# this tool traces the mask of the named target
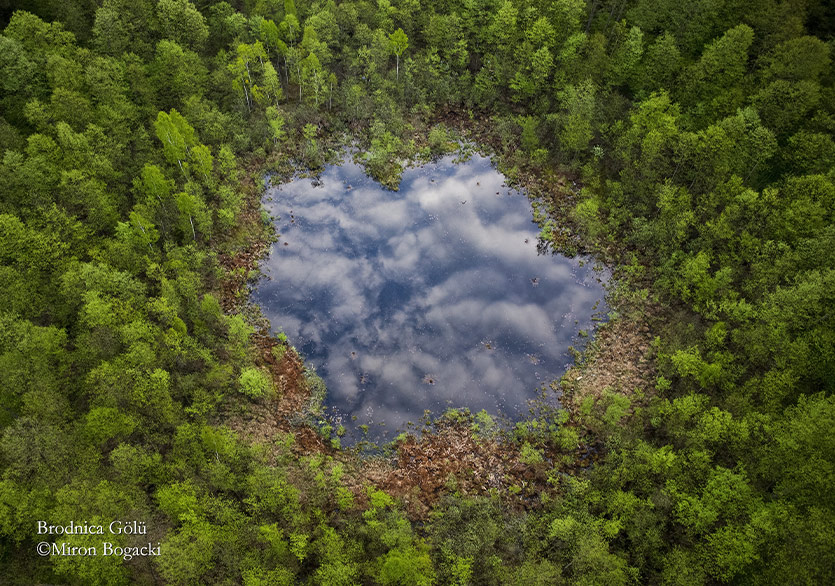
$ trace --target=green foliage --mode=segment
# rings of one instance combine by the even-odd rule
[[[628,397],[621,395],[612,395],[610,404],[607,407],[603,415],[603,420],[607,425],[612,426],[617,425],[627,413],[630,406],[630,401]]]
[[[430,586],[436,582],[432,562],[425,547],[420,550],[413,547],[406,548],[393,548],[379,560],[380,568],[378,579],[379,583],[385,586]]]
[[[317,129],[314,125],[307,123],[303,129],[304,148],[303,146],[304,160],[305,163],[309,168],[314,169],[320,167],[322,163],[321,154],[319,149],[319,145],[316,139]]]
[[[434,155],[442,155],[447,153],[454,149],[455,144],[452,140],[449,130],[444,125],[435,125],[429,132],[427,139],[429,144],[430,152]]]
[[[557,95],[564,113],[560,118],[560,138],[561,146],[565,151],[577,153],[587,147],[592,138],[592,122],[594,114],[596,89],[591,81],[587,80],[578,86],[569,85]]]
[[[272,384],[268,375],[259,369],[250,367],[243,370],[240,375],[238,380],[241,392],[253,398],[259,398],[268,394],[272,388]]]
[[[104,0],[100,2],[33,2],[11,14],[0,38],[0,437],[0,558],[12,583],[66,583],[423,584],[831,583],[835,575],[832,429],[835,331],[835,209],[832,42],[826,3],[696,1],[686,10],[672,0],[513,2],[220,2]],[[512,179],[558,166],[580,173],[582,189],[560,195],[571,215],[559,221],[536,209],[543,239],[553,243],[579,231],[584,246],[621,257],[622,277],[672,310],[671,322],[658,325],[655,389],[609,392],[581,401],[571,421],[520,424],[520,463],[547,475],[554,486],[523,516],[481,497],[443,498],[417,537],[398,500],[377,488],[356,499],[343,469],[325,457],[298,459],[283,438],[256,450],[216,423],[273,395],[272,377],[253,362],[251,324],[221,310],[218,256],[254,239],[241,173],[266,156],[279,168],[292,158],[315,170],[325,164],[335,132],[354,135],[369,173],[393,189],[414,150],[413,130],[427,127],[428,154],[441,155],[455,148],[448,124],[465,107],[476,131],[487,130]],[[134,517],[152,520],[164,554],[149,564],[115,558],[33,558],[31,528],[39,519],[87,521]],[[588,470],[566,473],[564,453],[591,441],[600,460]],[[490,416],[448,413],[484,438],[498,437]],[[321,413],[325,383],[308,369],[309,413]],[[517,505],[530,495],[525,480],[506,485]],[[281,363],[287,348],[284,338],[272,356]],[[67,544],[88,544],[86,536],[64,536]]]
[[[203,16],[189,0],[159,0],[156,9],[160,28],[163,35],[182,46],[186,46],[193,50],[198,50],[202,48],[208,38],[209,32]]]
[[[540,464],[544,461],[543,456],[541,451],[533,447],[527,442],[525,442],[520,451],[520,461],[529,466],[533,466]]]
[[[389,49],[396,57],[397,62],[396,67],[396,76],[399,81],[399,61],[401,56],[408,47],[408,39],[402,28],[399,28],[389,35]]]
[[[388,130],[384,126],[381,122],[375,122],[371,130],[372,136],[370,149],[365,153],[365,164],[370,175],[388,187],[395,189],[399,183],[403,167],[399,156],[404,147],[400,138]]]

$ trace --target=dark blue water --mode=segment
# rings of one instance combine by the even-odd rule
[[[503,186],[503,178],[484,157],[476,157],[457,165],[450,158],[404,172],[399,193],[384,189],[352,163],[328,167],[317,182],[304,178],[268,190],[265,203],[275,219],[279,238],[262,267],[265,275],[253,295],[276,331],[283,331],[328,384],[327,405],[349,426],[371,423],[372,437],[381,438],[379,423],[391,434],[408,421],[418,422],[427,409],[438,415],[451,406],[514,416],[523,412],[540,387],[561,376],[570,360],[568,346],[582,344],[577,331],[593,327],[592,317],[605,292],[590,264],[556,255],[537,255],[537,228],[526,196]]]

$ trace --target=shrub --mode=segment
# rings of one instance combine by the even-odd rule
[[[259,398],[268,394],[272,389],[272,384],[270,378],[266,373],[259,369],[254,367],[249,367],[242,370],[238,380],[241,392],[253,398]]]

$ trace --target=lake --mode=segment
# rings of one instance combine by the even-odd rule
[[[418,422],[428,409],[436,416],[452,406],[514,417],[524,413],[540,388],[562,375],[571,361],[569,346],[581,348],[585,340],[578,331],[594,329],[593,315],[605,312],[602,273],[580,259],[537,252],[537,230],[527,196],[504,185],[504,178],[486,157],[476,155],[457,165],[451,157],[404,172],[398,193],[386,189],[366,176],[362,168],[350,162],[327,167],[318,179],[300,179],[267,189],[265,205],[273,217],[279,238],[262,264],[263,277],[252,294],[276,332],[282,331],[328,385],[327,407],[356,440],[358,424],[370,425],[372,440],[390,438],[409,421]]]

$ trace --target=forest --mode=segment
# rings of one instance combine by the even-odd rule
[[[825,0],[5,0],[0,5],[0,581],[10,584],[476,585],[835,584],[835,6]],[[246,297],[272,235],[260,203],[264,173],[313,175],[351,144],[369,175],[395,191],[404,165],[453,151],[462,140],[489,150],[508,181],[530,191],[543,249],[592,253],[613,267],[612,315],[556,387],[563,393],[559,409],[544,405],[507,429],[484,415],[455,410],[429,422],[424,435],[405,434],[374,458],[341,447],[337,430],[318,415],[323,385],[284,336],[273,337]],[[160,554],[102,555],[100,534],[39,534],[39,520],[57,526],[142,522],[147,534],[108,534],[106,541],[125,552],[151,544]],[[79,550],[100,547],[91,555],[44,555],[38,542]]]

